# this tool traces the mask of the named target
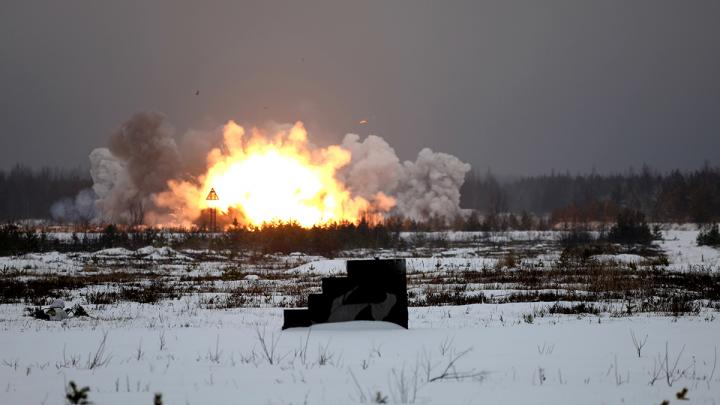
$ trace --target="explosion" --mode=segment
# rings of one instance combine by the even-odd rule
[[[394,150],[383,138],[373,135],[363,138],[355,134],[347,134],[341,143],[323,148],[312,145],[303,124],[277,125],[268,130],[253,128],[247,134],[244,128],[231,120],[218,131],[188,131],[178,142],[164,114],[143,111],[134,115],[110,136],[108,148],[96,148],[90,154],[90,172],[93,182],[92,188],[81,191],[75,199],[61,199],[52,208],[55,220],[189,228],[205,225],[211,210],[221,228],[235,222],[239,225],[256,227],[271,222],[296,222],[304,228],[346,221],[356,223],[364,218],[372,222],[394,215],[417,221],[432,219],[452,220],[463,213],[459,206],[461,186],[470,167],[454,156],[425,148],[420,151],[416,160],[401,162]],[[217,192],[218,200],[206,200],[211,189]]]
[[[288,132],[282,130],[270,138],[255,129],[247,140],[244,128],[231,121],[224,127],[222,147],[211,150],[207,158],[208,164],[207,173],[198,177],[196,182],[170,180],[169,191],[158,196],[156,201],[160,207],[172,208],[178,204],[178,199],[186,201],[186,218],[198,217],[205,208],[214,208],[225,214],[237,213],[236,219],[240,224],[257,226],[274,221],[296,222],[305,227],[309,227],[344,221],[357,222],[363,215],[367,215],[371,207],[369,201],[361,197],[353,197],[347,189],[337,178],[337,171],[352,161],[350,152],[337,146],[312,150],[308,145],[306,130],[301,122],[296,123]],[[218,201],[208,201],[205,197],[212,188],[216,189],[220,197]],[[394,201],[390,200],[382,207],[386,210],[392,208]]]

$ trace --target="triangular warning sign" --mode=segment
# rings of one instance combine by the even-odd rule
[[[219,200],[219,198],[217,194],[214,189],[212,187],[206,199],[207,200]]]

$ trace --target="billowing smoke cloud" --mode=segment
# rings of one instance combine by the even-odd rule
[[[125,164],[111,153],[107,148],[96,148],[89,154],[90,166],[90,172],[93,183],[93,191],[101,200],[106,198],[113,190],[116,184],[120,183],[119,179],[124,176],[125,170]]]
[[[384,196],[392,196],[395,212],[410,219],[421,221],[434,216],[447,219],[453,218],[461,213],[459,206],[460,190],[470,166],[451,155],[443,153],[436,153],[426,147],[420,152],[415,162],[407,161],[401,164],[393,148],[384,140],[377,136],[371,135],[361,142],[358,135],[348,133],[340,146],[351,151],[352,155],[351,163],[339,174],[352,192],[370,200],[377,199],[378,193]]]
[[[151,112],[142,112],[134,115],[114,133],[110,137],[108,150],[96,150],[95,161],[91,160],[91,172],[94,182],[96,178],[100,179],[100,185],[96,191],[100,198],[97,203],[103,215],[103,220],[134,224],[142,223],[147,212],[154,210],[153,195],[166,189],[168,181],[179,176],[182,168],[180,156],[171,128],[163,114]]]
[[[181,158],[183,165],[184,172],[192,176],[197,176],[205,172],[207,168],[207,153],[221,143],[223,139],[222,127],[219,127],[212,131],[188,130],[182,138],[179,144],[179,149]]]
[[[61,222],[78,223],[89,223],[98,217],[99,211],[96,205],[97,196],[92,189],[84,189],[79,192],[75,198],[64,198],[54,203],[51,207],[51,214],[54,219]]]
[[[407,217],[417,220],[423,220],[434,216],[447,219],[452,218],[460,214],[460,188],[463,184],[466,173],[471,169],[470,165],[449,154],[434,152],[428,148],[424,148],[419,154],[415,162],[406,161],[403,165],[403,176],[397,191],[398,211]]]
[[[351,162],[337,174],[353,194],[364,198],[374,203],[380,210],[385,211],[393,207],[398,202],[392,196],[403,176],[403,168],[393,148],[383,139],[375,135],[371,135],[361,142],[359,136],[355,134],[347,134],[342,142],[341,147],[351,152]]]
[[[109,149],[112,154],[125,163],[125,167],[131,183],[136,189],[135,191],[143,196],[165,189],[168,180],[177,176],[181,168],[179,152],[171,129],[164,115],[157,113],[139,113],[135,115],[110,137]]]
[[[168,182],[178,183],[202,175],[208,168],[208,152],[221,145],[223,137],[222,127],[212,131],[188,131],[178,145],[164,114],[144,112],[134,115],[111,135],[107,148],[96,148],[89,156],[91,167],[90,172],[93,182],[92,190],[84,190],[73,199],[59,200],[52,208],[53,217],[61,221],[81,222],[89,221],[134,224],[144,223],[153,224],[163,223],[162,219],[188,216],[179,197],[168,191]],[[339,146],[351,153],[351,161],[337,172],[337,177],[353,195],[369,201],[374,209],[420,221],[433,217],[451,219],[460,214],[460,188],[471,166],[453,156],[423,148],[415,161],[401,162],[393,148],[383,138],[373,135],[361,139],[357,134],[347,134]],[[283,124],[268,124],[275,128],[291,128]],[[167,204],[168,197],[176,202]],[[171,209],[158,207],[158,203]]]
[[[146,213],[158,209],[154,205],[153,196],[167,188],[167,182],[179,176],[182,168],[180,156],[172,131],[164,115],[152,112],[142,112],[133,116],[111,135],[108,148],[99,148],[92,151],[89,157],[91,166],[90,173],[93,181],[94,207],[88,208],[84,197],[79,201],[84,192],[76,197],[75,206],[71,208],[67,203],[59,205],[53,210],[53,216],[58,219],[71,218],[76,212],[91,213],[95,221],[135,224],[143,223]]]

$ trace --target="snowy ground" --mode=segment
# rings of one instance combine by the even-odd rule
[[[698,232],[694,231],[668,231],[665,236],[664,240],[660,242],[660,246],[670,259],[670,269],[681,271],[701,271],[706,270],[715,272],[720,270],[720,249],[706,246],[697,246],[696,241]]]
[[[689,403],[712,404],[720,402],[720,371],[714,371],[720,324],[713,314],[690,317],[637,316],[628,318],[548,316],[526,323],[525,316],[533,312],[533,304],[475,305],[462,307],[412,308],[409,331],[389,324],[336,324],[280,331],[281,311],[274,309],[201,310],[186,312],[181,303],[156,306],[126,305],[104,311],[98,320],[70,320],[59,324],[16,318],[17,306],[2,306],[4,320],[0,334],[2,355],[0,404],[61,403],[66,382],[72,380],[91,389],[90,398],[98,404],[152,403],[154,392],[161,392],[167,404],[249,403],[270,404],[323,403],[327,404],[372,402],[378,395],[392,403],[551,403],[555,404],[604,403],[658,404],[687,386]],[[108,340],[98,366],[90,370],[89,359],[93,357],[105,332]],[[269,347],[276,340],[275,354],[266,355],[257,334],[259,330]],[[670,383],[660,364],[665,358],[666,343],[670,364]],[[630,332],[646,343],[638,356]]]
[[[442,306],[411,307],[409,331],[384,323],[334,324],[280,331],[283,311],[276,306],[294,306],[318,284],[320,276],[343,271],[344,258],[330,259],[299,254],[230,259],[226,253],[149,247],[133,251],[112,249],[91,253],[46,253],[0,258],[2,283],[35,280],[64,273],[96,283],[65,291],[65,299],[85,304],[92,317],[49,322],[22,316],[26,303],[0,303],[0,404],[62,404],[68,381],[90,387],[90,400],[97,404],[152,404],[154,393],[162,393],[165,404],[245,403],[249,404],[430,403],[646,404],[675,403],[720,404],[720,373],[717,356],[720,349],[720,306],[705,301],[690,315],[669,316],[664,313],[641,312],[623,316],[623,301],[607,301],[599,314],[558,314],[549,309],[556,304],[571,306],[572,302],[516,302],[454,305],[459,295],[447,294],[438,299]],[[443,289],[469,295],[503,296],[529,287],[483,279],[485,273],[504,274],[551,268],[560,258],[557,232],[481,234],[460,232],[422,236],[450,241],[444,248],[420,247],[406,251],[346,252],[346,257],[407,256],[412,303]],[[694,275],[715,274],[720,270],[720,250],[695,246],[696,230],[668,230],[654,257],[623,251],[594,255],[591,260],[619,273],[652,268]],[[182,293],[148,304],[97,297],[102,293],[159,281],[175,284]],[[257,298],[219,306],[213,297],[235,297],[239,294]],[[578,287],[555,284],[552,294],[589,293]],[[687,402],[675,397],[685,387]],[[658,255],[667,257],[667,264],[659,264]],[[639,356],[632,335],[642,346]]]

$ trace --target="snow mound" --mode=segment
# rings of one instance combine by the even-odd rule
[[[599,262],[605,262],[624,263],[628,264],[633,263],[639,263],[643,261],[644,257],[639,255],[631,254],[619,254],[615,255],[607,254],[600,255],[595,255],[590,257]]]
[[[54,251],[53,252],[39,253],[29,253],[20,257],[23,259],[40,261],[44,263],[60,263],[68,261],[68,255]]]
[[[111,257],[116,257],[129,256],[133,254],[133,251],[120,247],[116,248],[110,248],[97,251],[93,254],[96,256]]]
[[[186,256],[169,247],[165,246],[158,248],[151,246],[147,246],[137,250],[136,253],[143,256],[147,259],[152,260],[179,259],[188,259],[188,256]]]

